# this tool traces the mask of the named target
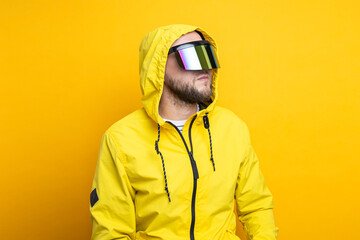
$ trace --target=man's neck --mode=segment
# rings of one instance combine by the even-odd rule
[[[166,119],[173,120],[185,120],[197,112],[198,107],[197,103],[192,104],[182,101],[171,94],[167,93],[164,92],[161,98],[159,105],[159,113],[161,117]]]

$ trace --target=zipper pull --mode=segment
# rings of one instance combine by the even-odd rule
[[[192,153],[190,152],[191,163],[193,171],[194,178],[195,180],[199,178],[199,176],[197,166],[194,158]]]

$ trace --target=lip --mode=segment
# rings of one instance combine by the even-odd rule
[[[207,75],[200,75],[197,79],[197,80],[204,81],[208,81],[209,80],[209,76]]]

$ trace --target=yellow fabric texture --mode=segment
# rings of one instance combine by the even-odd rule
[[[158,109],[163,87],[165,65],[168,51],[172,43],[182,35],[195,30],[201,31],[206,40],[210,41],[217,52],[216,42],[200,27],[177,24],[159,28],[145,36],[140,47],[140,83],[143,96],[142,101],[144,107],[128,115],[111,126],[103,136],[92,188],[96,190],[99,199],[90,209],[93,226],[92,239],[153,239],[176,240],[190,239],[190,228],[192,220],[192,201],[194,185],[193,171],[185,145],[176,129],[159,116]],[[234,197],[236,201],[238,214],[249,240],[276,240],[277,229],[274,225],[272,195],[266,186],[260,170],[257,157],[251,145],[248,130],[244,122],[229,110],[215,105],[217,100],[217,69],[213,75],[213,86],[212,103],[189,118],[185,124],[182,134],[186,143],[190,147],[189,129],[191,120],[195,118],[191,130],[191,140],[193,148],[193,155],[196,162],[199,175],[196,189],[194,238],[209,240],[230,240],[240,239],[235,235],[236,227],[236,217],[234,213]],[[155,142],[158,138],[158,123],[160,127],[159,148],[163,156],[168,188],[171,200],[169,201],[165,186],[165,177],[161,158],[155,149]],[[203,118],[207,112],[209,120],[215,165],[215,172],[211,161],[210,143],[208,131],[204,126]]]

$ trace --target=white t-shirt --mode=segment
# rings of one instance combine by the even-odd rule
[[[176,126],[182,134],[182,130],[184,126],[186,121],[187,121],[187,119],[183,120],[172,120],[163,118],[164,121],[166,122],[166,121],[170,122]],[[200,110],[199,105],[197,105],[197,113]]]
[[[188,119],[184,120],[174,120],[164,119],[164,121],[166,121],[170,122],[176,126],[180,131],[182,134],[182,130],[184,125],[187,120]]]

